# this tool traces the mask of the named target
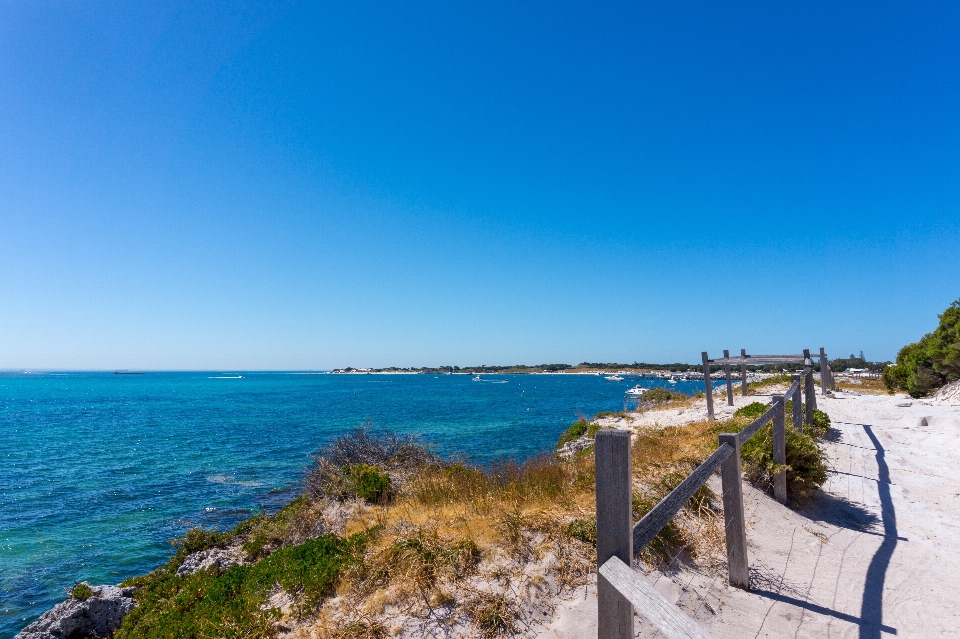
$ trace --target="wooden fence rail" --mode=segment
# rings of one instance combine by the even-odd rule
[[[784,395],[773,395],[769,409],[739,432],[719,434],[718,448],[638,522],[632,526],[631,434],[627,431],[602,430],[597,433],[595,442],[598,575],[598,639],[632,639],[634,635],[634,610],[635,606],[669,639],[690,637],[704,639],[710,636],[691,619],[660,595],[630,568],[634,557],[654,538],[719,468],[721,474],[723,507],[729,582],[734,587],[749,589],[749,563],[744,512],[740,447],[768,423],[773,423],[773,461],[785,465],[786,403],[792,401],[792,428],[802,432],[803,423],[811,424],[816,403],[812,364],[809,349],[797,356],[748,356],[743,349],[740,357],[731,358],[726,350],[722,360],[709,360],[705,351],[702,355],[709,417],[713,419],[709,365],[720,363],[726,370],[728,403],[733,404],[729,365],[740,363],[743,386],[746,390],[746,361],[753,363],[768,360],[805,362],[803,374],[791,376],[791,386]],[[774,476],[774,496],[780,503],[787,503],[786,472],[782,471]],[[820,348],[822,392],[833,385],[824,351]],[[806,415],[801,415],[801,387],[805,396]]]

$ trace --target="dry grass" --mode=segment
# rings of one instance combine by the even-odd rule
[[[686,407],[699,398],[680,393],[676,393],[664,388],[654,388],[643,395],[634,412],[643,412],[649,410],[656,410],[678,408]]]
[[[704,421],[675,427],[642,430],[635,435],[633,446],[633,470],[635,490],[634,503],[634,516],[639,519],[672,490],[717,447],[717,435],[730,429],[735,424]],[[716,496],[704,485],[678,515],[644,551],[641,556],[650,564],[659,564],[670,561],[677,552],[685,551],[690,555],[711,566],[719,562],[723,548],[722,519],[716,508]]]
[[[836,387],[840,390],[848,390],[877,395],[884,395],[893,394],[885,386],[881,380],[863,379],[835,379]]]
[[[409,468],[401,489],[390,504],[362,504],[346,525],[345,533],[368,531],[372,540],[361,562],[349,569],[338,586],[336,598],[327,602],[300,634],[340,639],[361,636],[522,636],[540,620],[548,618],[557,595],[589,581],[595,569],[595,550],[587,537],[571,535],[571,523],[589,521],[595,517],[594,460],[590,455],[564,462],[547,455],[519,463],[506,461],[482,470],[457,463],[427,463],[413,473]],[[645,430],[637,434],[633,448],[634,514],[638,520],[716,448],[718,431],[726,429],[712,421],[678,427]],[[722,521],[714,509],[715,497],[704,488],[641,556],[652,564],[663,564],[682,552],[683,559],[714,567],[723,553]],[[316,510],[304,507],[298,510],[308,517],[317,517]],[[312,526],[300,524],[298,531]]]

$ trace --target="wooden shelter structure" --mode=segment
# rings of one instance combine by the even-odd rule
[[[702,358],[708,414],[710,421],[715,418],[714,411],[710,367],[718,364],[723,366],[725,376],[728,405],[733,407],[732,366],[739,365],[740,369],[741,391],[744,397],[748,395],[747,384],[748,366],[772,364],[785,364],[800,363],[807,367],[812,367],[812,362],[814,358],[819,360],[821,372],[821,392],[825,393],[830,389],[835,389],[835,385],[824,348],[820,346],[818,354],[811,354],[810,349],[804,349],[802,354],[768,355],[748,355],[745,349],[741,349],[741,355],[731,357],[728,350],[723,350],[723,358],[709,359],[707,352],[702,352]]]

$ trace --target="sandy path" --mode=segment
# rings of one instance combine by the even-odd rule
[[[758,491],[748,489],[745,495],[752,580],[751,593],[728,587],[723,576],[702,574],[685,565],[673,566],[668,573],[653,572],[645,577],[717,637],[960,637],[960,514],[960,408],[928,405],[908,398],[840,393],[834,398],[817,398],[833,419],[835,431],[826,446],[830,461],[831,475],[817,503],[799,513],[786,509]],[[596,592],[589,589],[561,608],[543,637],[595,637]],[[645,621],[637,617],[638,636],[654,636]]]

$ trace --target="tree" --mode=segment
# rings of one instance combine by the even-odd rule
[[[886,368],[883,373],[883,381],[889,390],[904,390],[914,397],[921,397],[949,382],[960,378],[960,298],[951,304],[939,317],[939,325],[934,331],[923,336],[919,342],[904,346],[898,353],[895,365]]]

